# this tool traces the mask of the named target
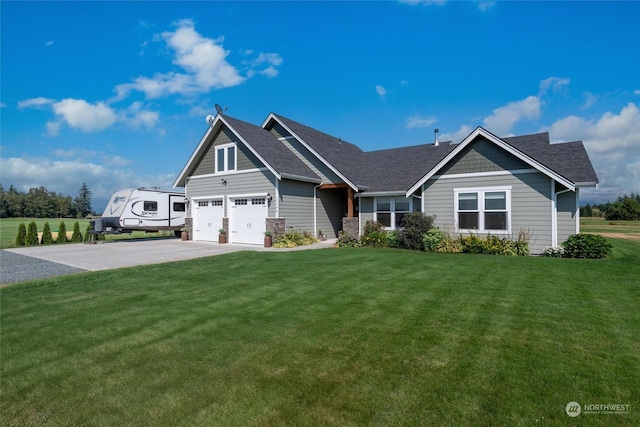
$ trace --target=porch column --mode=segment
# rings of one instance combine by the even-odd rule
[[[347,187],[347,217],[354,217],[354,210],[355,212],[354,205],[354,195],[353,190],[351,187]]]

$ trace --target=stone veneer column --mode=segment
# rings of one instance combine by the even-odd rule
[[[344,233],[356,239],[359,239],[359,217],[343,217],[342,221],[343,229]]]
[[[188,240],[193,240],[193,218],[185,218],[185,227],[187,230],[188,236]]]
[[[266,231],[270,231],[274,240],[284,235],[286,230],[286,218],[266,218]]]

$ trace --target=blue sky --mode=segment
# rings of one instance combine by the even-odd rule
[[[74,196],[85,181],[93,192],[93,208],[100,211],[113,190],[141,186],[169,188],[208,127],[204,117],[215,112],[214,104],[226,106],[230,116],[259,125],[272,111],[353,143],[368,151],[433,142],[433,128],[440,128],[440,140],[460,141],[479,125],[501,137],[548,131],[553,142],[583,140],[601,181],[599,191],[582,191],[582,203],[612,200],[624,193],[640,193],[640,2],[477,2],[467,1],[333,2],[1,2],[1,85],[0,108],[1,182],[6,189],[11,184],[24,191],[37,186]]]

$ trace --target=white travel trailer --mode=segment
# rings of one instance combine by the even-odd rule
[[[151,232],[166,230],[174,231],[177,236],[185,223],[185,197],[183,193],[142,188],[121,190],[114,192],[100,219],[94,222],[94,233],[129,233],[136,230]]]

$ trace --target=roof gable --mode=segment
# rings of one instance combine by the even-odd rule
[[[449,153],[439,161],[437,165],[429,170],[423,177],[406,192],[407,196],[417,191],[419,187],[441,170],[468,146],[479,138],[483,138],[501,148],[526,164],[553,179],[573,191],[575,191],[576,183],[561,175],[556,171],[536,159],[530,155],[496,136],[481,127],[478,127]],[[523,137],[519,140],[515,140],[515,144],[522,144],[526,141],[535,146],[539,147],[544,144],[545,133]],[[548,142],[548,133],[545,138]],[[514,139],[510,142],[514,143]]]
[[[193,172],[208,149],[213,137],[217,134],[222,127],[229,129],[256,157],[266,167],[279,179],[289,176],[315,181],[319,181],[319,177],[305,165],[290,151],[284,147],[280,141],[269,132],[262,128],[240,120],[218,114],[210,125],[177,178],[173,184],[174,188],[185,185],[187,177]]]
[[[334,137],[274,113],[271,113],[264,122],[262,127],[267,129],[274,121],[279,124],[294,137],[311,153],[356,191],[363,184],[362,177],[365,167],[362,161],[362,156],[364,152],[358,147],[339,138]]]

